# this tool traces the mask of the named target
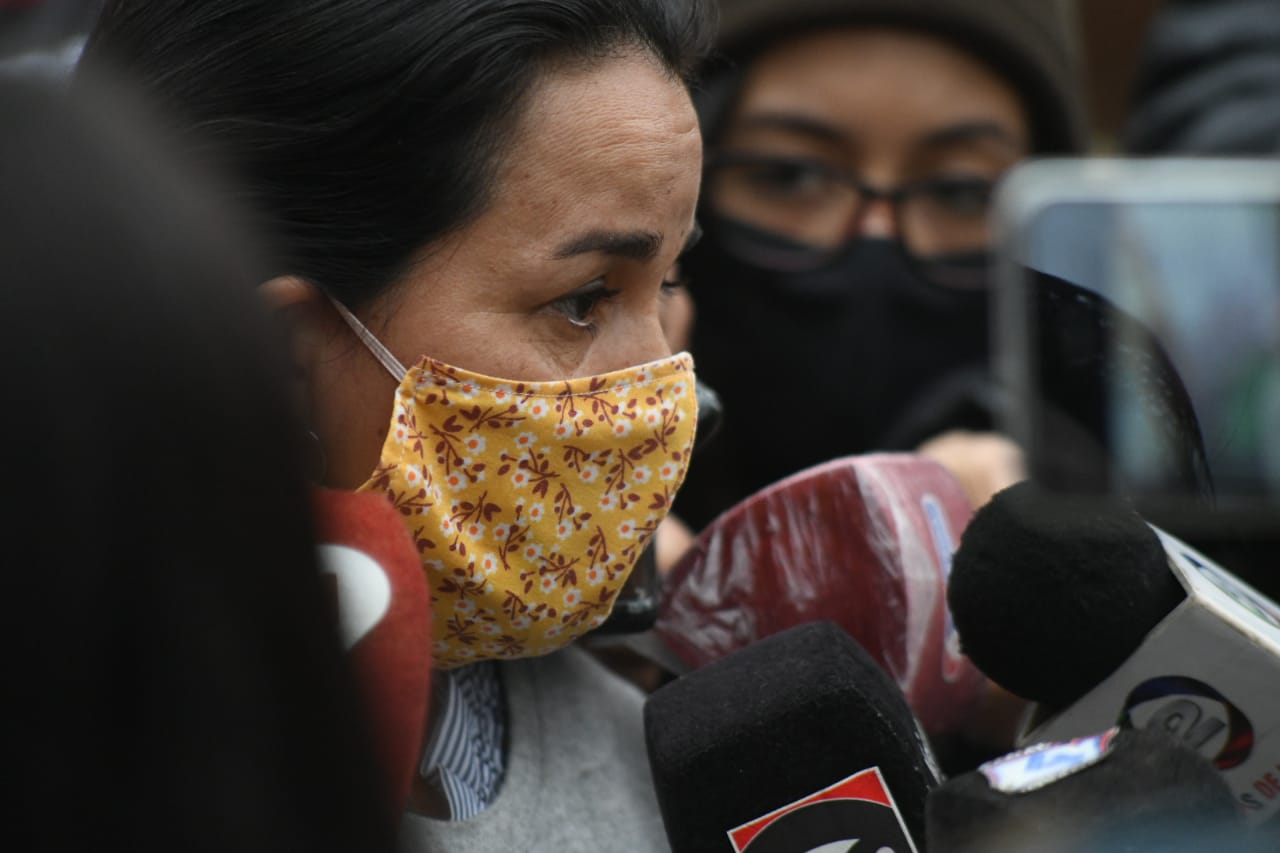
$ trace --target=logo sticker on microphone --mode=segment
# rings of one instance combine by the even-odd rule
[[[1114,728],[1102,734],[1078,739],[1067,742],[1038,744],[983,764],[978,768],[994,791],[1011,795],[1028,793],[1040,789],[1098,764],[1110,754],[1118,730]]]
[[[1184,676],[1166,676],[1145,681],[1133,689],[1125,700],[1122,724],[1138,728],[1154,728],[1164,730],[1184,745],[1211,759],[1219,770],[1229,770],[1244,763],[1252,753],[1255,733],[1248,717],[1216,689],[1199,680]]]
[[[392,597],[391,584],[384,569],[377,561],[364,552],[348,546],[331,544],[319,545],[320,573],[332,577],[339,619],[339,629],[344,648],[350,649],[376,627],[389,610]]]
[[[878,767],[872,767],[728,832],[735,853],[845,853],[854,849],[871,853],[918,853]]]

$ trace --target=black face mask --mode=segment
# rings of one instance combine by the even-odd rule
[[[940,287],[926,278],[927,267],[911,260],[897,241],[865,239],[853,242],[816,270],[786,273],[739,259],[743,253],[724,250],[751,241],[755,257],[794,256],[795,245],[777,236],[737,223],[718,220],[709,224],[702,242],[682,261],[698,308],[693,345],[699,376],[719,392],[725,409],[724,429],[691,471],[678,509],[697,525],[756,490],[802,468],[840,456],[876,450],[906,449],[944,427],[986,428],[990,413],[956,411],[955,416],[930,414],[930,400],[964,376],[986,376],[989,345],[988,295],[985,287],[962,289]],[[945,269],[985,283],[986,257],[946,258]]]

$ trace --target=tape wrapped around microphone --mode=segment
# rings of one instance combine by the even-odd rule
[[[942,465],[914,454],[875,454],[842,458],[796,474],[765,489],[727,511],[704,530],[691,551],[666,577],[663,608],[654,631],[686,665],[697,668],[787,628],[819,620],[833,621],[851,635],[896,682],[929,735],[947,735],[964,724],[986,680],[961,653],[946,603],[946,582],[952,554],[972,511],[961,485]]]

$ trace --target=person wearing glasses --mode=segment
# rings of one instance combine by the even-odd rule
[[[955,464],[995,468],[995,485],[1017,475],[1017,449],[985,431],[992,427],[992,389],[988,376],[990,216],[994,187],[1009,169],[1028,156],[1081,152],[1085,134],[1077,75],[1073,7],[1056,0],[722,0],[717,63],[707,71],[699,106],[707,152],[700,220],[706,235],[682,263],[699,311],[692,344],[702,378],[719,392],[725,407],[725,427],[687,483],[676,510],[697,527],[754,491],[795,471],[837,456],[874,450],[907,450],[946,433],[928,447]],[[788,402],[788,418],[763,417],[773,400],[758,396],[759,387],[775,388]]]

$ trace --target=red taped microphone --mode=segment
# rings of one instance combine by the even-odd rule
[[[668,576],[663,610],[655,630],[664,643],[688,666],[698,667],[742,649],[756,641],[794,626],[821,620],[833,621],[851,635],[896,682],[927,732],[934,736],[953,733],[965,723],[985,685],[985,678],[962,656],[946,605],[946,582],[953,550],[973,511],[959,482],[940,464],[914,454],[874,454],[843,458],[803,471],[764,489],[721,515],[699,537],[696,544]]]
[[[364,693],[377,747],[387,772],[397,811],[406,803],[423,743],[429,699],[431,670],[430,597],[418,552],[400,516],[383,495],[321,490],[316,498],[322,571],[333,578],[342,639],[352,658],[353,669]]]

